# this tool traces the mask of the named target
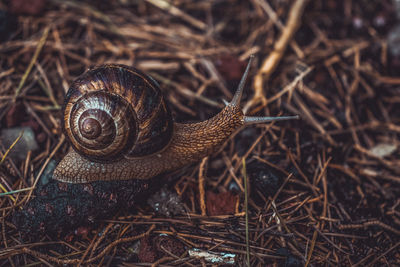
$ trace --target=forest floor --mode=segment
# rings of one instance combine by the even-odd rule
[[[0,2],[0,205],[1,214],[0,266],[70,265],[149,266],[209,266],[214,265],[261,266],[400,266],[400,18],[394,2],[387,0],[254,0],[248,1],[226,0],[67,1],[55,0],[6,0]],[[142,70],[158,81],[176,122],[190,122],[208,119],[224,107],[223,100],[231,99],[251,55],[254,55],[242,103],[245,114],[274,116],[299,115],[300,120],[271,123],[246,127],[230,139],[221,151],[197,163],[162,177],[164,182],[131,210],[119,210],[108,219],[80,227],[65,236],[34,235],[26,239],[12,220],[13,214],[37,196],[35,192],[45,169],[51,171],[67,152],[70,146],[62,131],[62,104],[70,84],[88,68],[105,63],[127,64]]]

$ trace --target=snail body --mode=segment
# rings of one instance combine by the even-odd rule
[[[76,80],[71,86],[67,94],[64,106],[64,132],[70,141],[72,148],[55,169],[53,178],[62,182],[75,183],[84,183],[96,181],[102,181],[140,179],[147,179],[198,161],[202,158],[219,150],[230,136],[244,125],[258,123],[264,123],[268,121],[291,119],[297,117],[248,117],[244,115],[240,107],[240,100],[250,65],[250,61],[231,103],[226,103],[226,107],[216,115],[208,120],[196,123],[183,124],[174,122],[167,104],[156,81],[140,71],[128,66],[112,64],[104,65],[88,71]]]

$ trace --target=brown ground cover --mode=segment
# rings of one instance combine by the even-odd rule
[[[400,41],[399,21],[394,1],[384,0],[270,0],[237,1],[233,0],[175,0],[117,1],[0,0],[0,131],[27,126],[33,134],[37,149],[10,154],[14,150],[0,138],[0,222],[0,262],[1,266],[70,265],[149,266],[212,266],[209,259],[192,255],[200,250],[216,257],[229,253],[234,254],[233,263],[238,266],[391,266],[400,265]],[[158,184],[132,208],[118,210],[108,218],[72,229],[64,235],[21,233],[12,217],[37,196],[41,175],[53,167],[67,152],[69,145],[62,132],[61,109],[66,91],[73,80],[89,68],[104,63],[116,63],[134,66],[146,72],[159,82],[177,122],[205,120],[215,114],[224,106],[222,99],[230,100],[251,54],[255,54],[244,96],[243,110],[252,115],[299,115],[301,120],[273,123],[245,128],[229,140],[223,150],[194,165],[163,176]]]

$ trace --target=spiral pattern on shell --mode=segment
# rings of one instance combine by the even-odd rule
[[[83,156],[99,161],[115,160],[123,156],[128,158],[133,157],[139,157],[152,154],[162,150],[170,141],[173,130],[172,118],[158,85],[152,78],[133,68],[121,65],[109,64],[92,69],[80,76],[71,86],[67,94],[64,106],[64,130],[75,150]]]

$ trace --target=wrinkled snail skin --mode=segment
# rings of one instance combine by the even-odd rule
[[[225,108],[215,116],[205,121],[188,124],[174,123],[169,109],[157,83],[152,78],[141,72],[128,66],[111,64],[98,67],[85,73],[73,83],[67,94],[66,101],[64,105],[64,132],[69,139],[72,147],[56,168],[53,174],[53,178],[59,181],[70,183],[84,183],[96,181],[104,181],[138,179],[148,179],[163,173],[174,170],[197,161],[219,150],[232,134],[244,125],[296,118],[298,117],[248,117],[244,115],[240,107],[240,100],[251,62],[250,60],[242,79],[232,101],[226,104]]]

